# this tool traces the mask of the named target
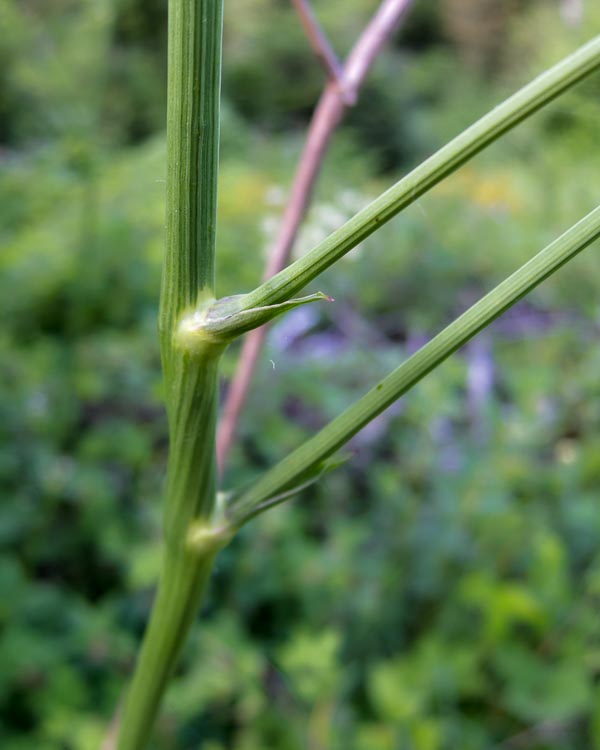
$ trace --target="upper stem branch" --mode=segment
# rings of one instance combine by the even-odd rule
[[[537,78],[487,114],[443,147],[324,240],[311,251],[246,295],[243,307],[260,307],[285,301],[295,295],[308,283],[386,222],[492,142],[600,66],[600,35]]]

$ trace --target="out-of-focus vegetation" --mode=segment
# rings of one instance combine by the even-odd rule
[[[293,503],[261,517],[221,556],[208,604],[169,695],[153,744],[155,750],[297,750],[428,750],[516,748],[587,750],[600,746],[600,495],[600,272],[593,247],[353,440],[354,460]],[[163,234],[166,0],[0,0],[0,489],[0,744],[4,750],[84,750],[97,747],[129,671],[150,606],[159,559],[161,489],[167,449],[155,325]],[[318,283],[337,304],[299,309],[272,328],[225,485],[244,483],[338,412],[465,306],[598,203],[600,84],[598,75],[506,138],[362,245]],[[417,1],[406,26],[375,68],[358,106],[338,136],[297,250],[301,252],[496,101],[600,29],[600,8],[586,0],[581,24],[569,25],[561,14],[568,2]],[[260,278],[262,259],[275,230],[307,119],[324,80],[289,6],[274,0],[227,0],[219,251],[219,293],[243,292]],[[315,7],[341,54],[347,50],[377,3],[366,0],[321,0]]]

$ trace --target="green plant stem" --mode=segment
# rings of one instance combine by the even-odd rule
[[[166,249],[161,295],[159,321],[163,347],[169,352],[171,335],[182,312],[195,306],[199,295],[214,296],[217,189],[219,147],[222,24],[223,0],[169,0],[168,96],[167,129]]]
[[[537,78],[487,114],[443,147],[333,233],[308,253],[246,295],[241,305],[244,309],[265,307],[290,299],[312,280],[377,229],[492,142],[600,66],[600,35]]]
[[[245,492],[232,498],[227,513],[232,524],[241,525],[262,510],[290,496],[295,484],[303,482],[306,476],[340,448],[354,435],[482,329],[596,239],[600,236],[600,206],[585,217],[475,304],[338,417],[270,470]]]
[[[169,0],[169,61],[167,132],[167,201],[166,248],[159,317],[162,358],[171,447],[169,461],[166,506],[166,538],[176,546],[190,520],[198,515],[209,519],[214,508],[216,481],[213,446],[218,401],[217,382],[217,366],[222,347],[210,347],[192,353],[177,345],[175,334],[180,320],[186,312],[195,309],[199,301],[214,298],[216,225],[223,0]]]
[[[192,350],[182,345],[176,334],[181,319],[201,302],[214,299],[215,249],[223,0],[169,0],[169,52],[167,136],[167,216],[166,249],[159,317],[159,327],[170,440],[165,516],[165,546],[158,590],[133,679],[127,694],[118,745],[119,750],[142,750],[145,746],[164,691],[198,607],[217,551],[228,541],[217,523],[215,439],[218,402],[218,363],[224,346],[214,342]],[[199,526],[205,532],[191,545],[190,532]]]
[[[167,246],[160,305],[159,325],[171,446],[168,471],[163,566],[158,592],[125,706],[118,746],[119,750],[143,750],[164,691],[205,588],[215,556],[237,526],[286,495],[328,456],[477,332],[600,234],[600,208],[587,217],[479,302],[323,430],[272,469],[250,489],[232,498],[224,521],[216,502],[215,440],[218,362],[226,340],[274,315],[271,306],[289,302],[293,294],[386,221],[500,135],[600,65],[600,37],[594,40],[505,102],[451,142],[303,258],[249,294],[234,300],[214,302],[215,245],[223,0],[169,0],[169,78],[167,148]],[[213,310],[209,326],[182,337],[181,326],[199,311]]]
[[[185,537],[191,523],[199,519],[210,520],[213,515],[216,495],[216,473],[215,440],[218,406],[218,354],[206,356],[177,352],[171,387],[178,397],[173,402],[170,418],[171,431],[164,524],[166,545],[177,549]]]
[[[139,658],[139,665],[131,685],[119,736],[119,749],[140,749],[146,746],[153,724],[153,720],[185,638],[187,632],[197,612],[198,602],[204,591],[213,565],[214,553],[210,551],[201,556],[183,552],[178,555],[167,553],[151,618]]]

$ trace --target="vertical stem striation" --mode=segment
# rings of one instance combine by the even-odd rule
[[[163,273],[159,325],[171,446],[169,462],[166,516],[166,533],[168,542],[177,545],[191,519],[199,515],[208,519],[213,511],[215,493],[214,444],[218,401],[217,384],[218,351],[192,354],[174,346],[173,334],[183,313],[192,310],[201,300],[215,297],[215,256],[223,4],[222,0],[169,0],[169,58],[167,136],[167,220],[166,255]]]
[[[167,133],[166,255],[163,273],[160,312],[161,343],[164,349],[169,350],[171,333],[182,311],[195,305],[200,292],[214,297],[216,218],[218,163],[222,27],[222,0],[169,0],[168,96]]]
[[[146,746],[158,708],[189,628],[197,611],[198,603],[205,589],[213,564],[214,552],[199,557],[183,551],[179,554],[167,553],[157,594],[132,683],[127,694],[118,742],[118,750],[143,750]]]
[[[167,138],[167,197],[166,250],[159,315],[159,329],[170,437],[170,448],[165,516],[165,547],[158,591],[126,701],[118,744],[119,750],[141,750],[145,747],[163,694],[208,581],[216,552],[226,541],[211,533],[216,523],[216,479],[215,438],[218,402],[218,366],[222,346],[208,346],[195,352],[181,346],[174,335],[182,315],[215,296],[215,254],[223,0],[169,0],[169,54]],[[190,529],[199,525],[207,530],[206,540],[189,546]]]

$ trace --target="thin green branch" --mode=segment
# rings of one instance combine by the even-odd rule
[[[492,142],[600,66],[600,35],[537,78],[487,114],[442,148],[333,233],[311,251],[246,295],[242,304],[243,308],[259,308],[279,303],[291,298],[312,280],[377,229]]]
[[[596,239],[600,237],[600,207],[598,207],[481,299],[333,421],[265,474],[248,490],[230,499],[227,515],[232,525],[241,525],[265,508],[271,507],[279,495],[284,501],[296,485],[305,484],[311,472],[319,471],[320,465],[346,443],[354,435],[482,329]]]

